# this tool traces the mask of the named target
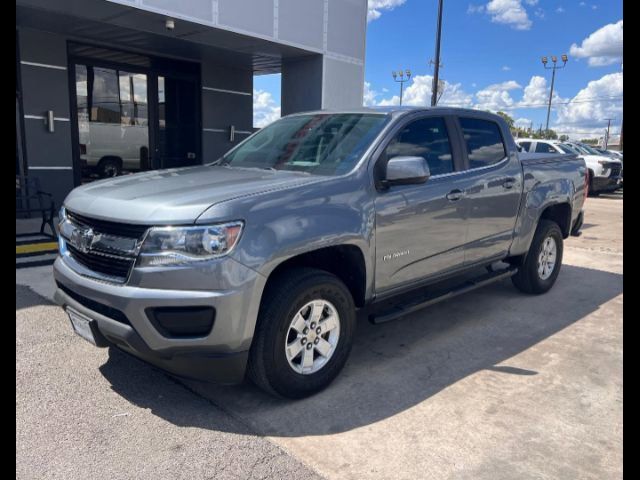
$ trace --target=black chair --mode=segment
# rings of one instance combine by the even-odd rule
[[[32,213],[40,213],[42,220],[39,233],[44,234],[45,225],[49,225],[53,238],[57,237],[56,230],[53,221],[56,211],[55,203],[51,194],[42,190],[38,178],[33,178],[22,175],[16,175],[16,217],[29,218]]]

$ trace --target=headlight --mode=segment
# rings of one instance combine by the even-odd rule
[[[144,240],[140,250],[137,265],[142,266],[150,266],[173,265],[212,259],[226,255],[232,250],[238,241],[243,227],[243,222],[237,221],[222,224],[184,227],[155,227],[150,229]]]

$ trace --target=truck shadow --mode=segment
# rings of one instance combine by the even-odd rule
[[[516,291],[508,280],[442,303],[387,324],[375,326],[364,320],[359,321],[355,344],[346,367],[333,384],[324,391],[308,399],[293,401],[272,398],[250,384],[227,387],[180,381],[189,389],[238,420],[238,427],[228,428],[238,433],[246,433],[246,428],[262,435],[287,437],[330,434],[352,430],[389,418],[423,402],[452,384],[481,370],[489,369],[497,374],[531,376],[541,373],[509,359],[582,319],[622,293],[622,275],[593,269],[565,265],[554,288],[543,296],[527,296]],[[208,411],[200,398],[177,405],[167,399],[157,398],[168,385],[157,382],[162,375],[136,375],[137,381],[131,382],[132,370],[151,368],[113,348],[108,361],[100,369],[117,393],[176,425],[220,429],[221,422],[215,419],[215,409]]]

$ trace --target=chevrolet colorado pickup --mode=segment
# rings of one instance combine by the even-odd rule
[[[283,397],[300,398],[325,388],[344,367],[354,339],[357,315],[376,323],[391,320],[436,302],[510,276],[518,290],[537,295],[550,290],[560,273],[564,238],[580,233],[586,189],[585,161],[571,155],[519,153],[508,127],[501,117],[481,111],[438,107],[303,113],[286,116],[252,135],[215,162],[199,166],[145,172],[98,181],[72,190],[60,211],[59,256],[54,263],[57,302],[65,308],[75,332],[99,347],[115,346],[177,376],[229,384],[248,378],[266,391]]]

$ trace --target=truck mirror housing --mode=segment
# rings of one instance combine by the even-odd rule
[[[395,185],[418,184],[426,182],[430,176],[430,171],[427,162],[423,157],[417,156],[397,156],[390,159],[387,164],[385,179],[384,183],[388,186]]]

